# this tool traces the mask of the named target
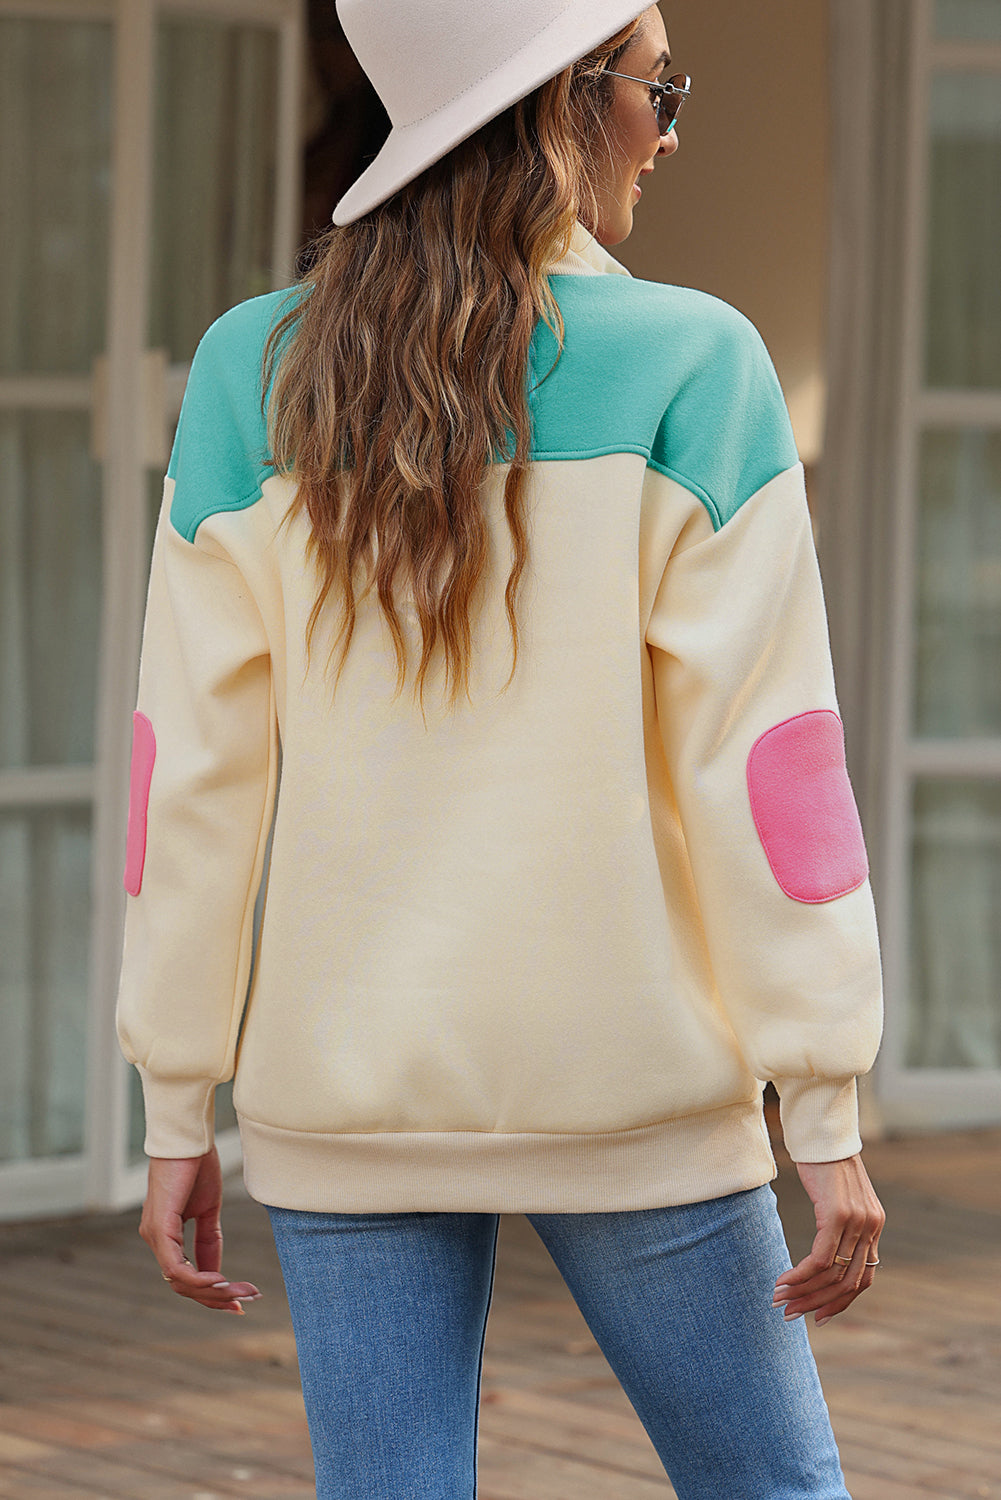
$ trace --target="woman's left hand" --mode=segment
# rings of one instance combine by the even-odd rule
[[[870,1181],[859,1154],[834,1162],[796,1163],[799,1176],[814,1205],[817,1230],[810,1253],[777,1279],[773,1304],[784,1307],[787,1320],[813,1310],[818,1326],[846,1309],[859,1294],[871,1287],[879,1257],[879,1240],[886,1216]]]
[[[174,1159],[150,1158],[148,1188],[138,1232],[157,1259],[163,1278],[170,1282],[175,1292],[213,1309],[244,1313],[242,1303],[261,1295],[253,1283],[229,1283],[221,1276],[222,1234],[220,1223],[222,1176],[216,1148],[200,1157]],[[194,1218],[196,1226],[194,1248],[196,1262],[193,1266],[184,1254],[184,1223]]]

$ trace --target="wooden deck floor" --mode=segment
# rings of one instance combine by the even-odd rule
[[[311,1466],[286,1307],[265,1212],[234,1186],[225,1215],[230,1273],[255,1280],[267,1294],[243,1319],[210,1315],[171,1296],[135,1234],[138,1214],[0,1228],[0,1496],[15,1500],[220,1500],[234,1496],[297,1500],[312,1496]],[[1001,1171],[1001,1132],[979,1132],[872,1144],[864,1154],[889,1216],[879,1280],[857,1309],[812,1334],[853,1500],[1001,1500]],[[480,1441],[480,1500],[669,1500],[673,1494],[648,1440],[527,1220],[505,1218],[485,1356]],[[794,1259],[810,1240],[809,1204],[785,1162],[777,1188]]]

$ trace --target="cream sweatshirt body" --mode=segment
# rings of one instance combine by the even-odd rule
[[[567,331],[562,356],[544,323],[533,338],[529,567],[520,599],[521,655],[513,681],[503,594],[511,555],[502,499],[507,463],[488,465],[481,495],[491,534],[490,578],[475,626],[471,700],[446,710],[432,678],[423,717],[408,690],[395,698],[395,656],[378,605],[366,599],[336,694],[324,667],[333,625],[323,622],[307,663],[304,636],[316,589],[302,520],[282,526],[294,489],[268,467],[259,380],[262,344],[288,293],[240,303],[208,329],[193,362],[167,477],[152,563],[134,732],[119,1037],[143,1079],[150,1156],[197,1156],[212,1146],[214,1087],[232,1076],[249,1192],[267,1204],[318,1210],[600,1211],[692,1202],[763,1184],[776,1174],[761,1107],[764,1081],[776,1084],[786,1144],[796,1161],[834,1160],[859,1151],[855,1076],[872,1066],[881,1029],[880,961],[864,843],[845,764],[823,598],[802,476],[779,383],[757,330],[730,306],[699,292],[633,278],[578,225],[570,252],[550,272]],[[253,917],[273,820],[269,873],[256,954]]]

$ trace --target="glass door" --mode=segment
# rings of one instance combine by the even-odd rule
[[[254,6],[210,5],[176,7],[161,0],[155,12],[150,263],[146,336],[147,354],[163,372],[162,404],[171,441],[191,360],[200,337],[215,318],[234,304],[289,282],[297,238],[299,165],[296,96],[283,99],[282,14],[287,21],[287,46],[296,45],[296,9],[287,5]],[[128,1170],[122,1182],[126,1192],[133,1192],[137,1166],[144,1176],[142,1095],[137,1072],[129,1068]],[[216,1124],[223,1163],[236,1164],[240,1154],[230,1084],[217,1090]],[[147,565],[160,502],[167,450],[162,462],[148,468],[144,570]]]
[[[893,694],[889,775],[888,975],[891,995],[904,1000],[889,1013],[880,1092],[890,1121],[932,1126],[996,1121],[1001,1115],[1001,274],[1001,6],[990,0],[919,0],[912,91],[910,213],[906,286],[904,416],[897,502]]]
[[[0,158],[6,202],[20,206],[0,239],[0,443],[0,673],[5,711],[0,716],[0,1217],[123,1204],[142,1195],[142,1127],[136,1075],[118,1055],[113,1019],[124,900],[121,885],[132,707],[150,546],[162,479],[191,354],[207,324],[235,302],[290,281],[298,231],[301,0],[0,0]],[[231,1163],[239,1156],[235,1132],[224,1130],[220,1150]],[[220,1100],[220,1123],[233,1124],[226,1100]]]
[[[112,126],[113,26],[108,22],[38,7],[0,14],[0,149],[3,201],[10,207],[0,241],[0,449],[0,1000],[0,1169],[5,1198],[30,1210],[84,1202],[89,961],[92,945],[90,889],[96,760],[96,712],[103,563],[102,475],[90,447],[94,393],[90,371],[106,339]]]

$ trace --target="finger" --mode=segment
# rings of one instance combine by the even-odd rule
[[[261,1294],[254,1284],[247,1282],[229,1283],[216,1272],[198,1271],[187,1263],[169,1278],[173,1291],[210,1309],[243,1312],[242,1304],[259,1298]]]
[[[799,1295],[844,1280],[857,1255],[859,1246],[868,1237],[865,1231],[874,1228],[862,1211],[851,1214],[839,1215],[835,1221],[818,1229],[809,1255],[789,1271],[782,1273],[776,1282],[776,1294],[788,1294],[787,1288]]]
[[[846,1229],[843,1233],[838,1248],[832,1258],[831,1269],[838,1280],[848,1281],[851,1274],[857,1269],[861,1252],[865,1251],[860,1231]],[[861,1257],[864,1261],[864,1253]]]
[[[187,1261],[170,1271],[164,1272],[164,1279],[169,1281],[174,1291],[181,1295],[199,1297],[213,1293],[214,1289],[221,1284],[228,1287],[228,1282],[216,1271],[199,1271]],[[215,1300],[221,1300],[216,1294]]]
[[[814,1315],[814,1322],[817,1327],[822,1326],[851,1306],[859,1293],[854,1291],[844,1295],[816,1309]]]
[[[171,1235],[159,1235],[150,1245],[164,1278],[171,1281],[184,1281],[192,1275],[197,1275],[196,1269],[185,1254],[183,1239],[179,1241]]]
[[[837,1285],[841,1278],[841,1267],[832,1264],[834,1251],[831,1234],[818,1235],[810,1253],[794,1266],[780,1275],[776,1280],[773,1298],[774,1306],[795,1298],[804,1297],[823,1289]]]
[[[843,1311],[855,1298],[859,1293],[857,1288],[853,1287],[847,1291],[840,1291],[838,1295],[832,1299],[831,1288],[823,1289],[810,1295],[785,1304],[783,1310],[784,1321],[793,1321],[811,1312],[815,1312],[818,1318],[831,1311]]]
[[[833,1296],[843,1287],[843,1278],[828,1268],[806,1282],[776,1287],[773,1296],[773,1306],[802,1306],[810,1298]]]
[[[862,1265],[856,1257],[846,1266],[836,1265],[827,1267],[808,1282],[783,1289],[777,1289],[772,1304],[784,1307],[786,1319],[791,1319],[819,1307],[842,1291],[855,1291],[858,1278],[861,1274]]]
[[[223,1237],[219,1221],[218,1208],[212,1212],[197,1219],[194,1246],[196,1263],[201,1270],[219,1273],[221,1267],[223,1246]]]
[[[839,1223],[818,1228],[809,1253],[788,1270],[780,1274],[776,1282],[776,1288],[780,1289],[786,1286],[797,1287],[802,1283],[810,1281],[830,1270],[841,1238],[843,1226]]]
[[[835,1282],[809,1289],[800,1288],[795,1297],[785,1302],[784,1313],[786,1320],[793,1320],[813,1310],[819,1318],[823,1316],[826,1309],[836,1305],[836,1311],[843,1311],[863,1289],[863,1280],[866,1271],[867,1241],[860,1240],[852,1257],[847,1266],[837,1268],[840,1274]]]
[[[836,1298],[831,1302],[816,1309],[814,1315],[815,1325],[819,1327],[826,1323],[850,1306],[853,1301],[871,1286],[875,1276],[876,1266],[869,1263],[864,1270],[858,1286]],[[867,1258],[872,1261],[872,1254]]]
[[[206,1273],[215,1276],[214,1280],[200,1279],[205,1273],[200,1273],[197,1281],[189,1279],[172,1279],[172,1286],[179,1294],[194,1297],[200,1300],[220,1305],[234,1299],[250,1301],[258,1298],[261,1294],[258,1288],[249,1282],[231,1283],[215,1273]]]
[[[232,1285],[226,1282],[219,1282],[209,1286],[189,1288],[174,1287],[178,1294],[211,1310],[242,1313],[244,1309],[243,1304],[260,1298],[260,1292],[245,1287],[237,1293]]]
[[[242,1314],[245,1310],[244,1304],[258,1300],[262,1294],[247,1283],[235,1284],[220,1282],[206,1294],[193,1298],[211,1310],[227,1311]]]
[[[148,1203],[144,1208],[143,1218],[140,1225],[139,1234],[151,1251],[164,1274],[173,1276],[188,1262],[185,1254],[183,1224],[179,1214],[170,1213],[155,1217],[148,1212]]]
[[[878,1257],[870,1243],[864,1256],[860,1245],[858,1256],[853,1258],[845,1276],[833,1281],[820,1278],[815,1282],[781,1293],[777,1292],[773,1302],[773,1306],[782,1306],[791,1319],[814,1310],[817,1322],[826,1321],[828,1316],[844,1310],[856,1297],[871,1287],[875,1278]]]
[[[248,1282],[230,1283],[216,1270],[203,1270],[195,1267],[185,1258],[168,1270],[161,1269],[164,1279],[169,1280],[174,1290],[182,1295],[193,1296],[220,1303],[234,1297],[251,1299],[259,1295],[257,1287]]]
[[[866,1249],[866,1253],[862,1275],[859,1285],[859,1291],[866,1291],[871,1287],[875,1279],[877,1267],[880,1263],[878,1244],[880,1243],[878,1234],[874,1240],[870,1241]]]

